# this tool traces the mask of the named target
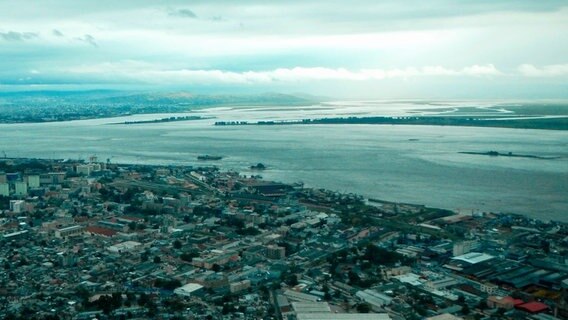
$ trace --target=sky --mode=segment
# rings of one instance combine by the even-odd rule
[[[68,0],[16,1],[0,0],[0,91],[29,90],[126,89],[131,90],[182,90],[191,92],[222,93],[300,92],[320,96],[357,99],[404,98],[429,98],[452,99],[466,98],[495,99],[525,98],[568,99],[568,2],[564,0],[528,1],[500,0],[453,1],[445,0],[352,0],[348,1],[318,0],[267,1],[263,0],[154,1],[136,0]]]

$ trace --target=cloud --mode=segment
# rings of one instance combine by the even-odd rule
[[[185,18],[189,18],[196,19],[197,17],[197,16],[192,10],[186,9],[178,9],[169,12],[169,16],[180,17]]]
[[[220,70],[208,70],[178,69],[172,70],[162,69],[154,65],[142,62],[132,61],[124,61],[120,63],[105,63],[71,68],[67,70],[68,74],[101,77],[110,75],[130,81],[163,84],[200,83],[249,84],[265,84],[270,83],[324,81],[372,81],[396,78],[437,77],[474,77],[499,76],[504,74],[492,65],[475,65],[457,69],[446,68],[441,66],[410,67],[401,69],[366,69],[352,70],[344,68],[309,67],[280,68],[263,71],[244,71],[240,72]]]
[[[0,32],[0,38],[6,41],[21,41],[30,40],[38,37],[38,33],[26,32],[21,32],[10,31],[6,32]]]
[[[52,32],[53,35],[59,37],[64,37],[64,34],[60,31],[56,29],[53,29]]]
[[[523,64],[518,67],[518,71],[523,75],[529,77],[549,77],[568,76],[568,64],[562,64],[548,65],[540,67],[535,66],[531,64]]]
[[[98,45],[94,37],[93,36],[89,34],[85,34],[84,36],[75,38],[75,40],[87,43],[94,47],[98,47]]]

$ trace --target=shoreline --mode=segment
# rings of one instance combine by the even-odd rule
[[[294,182],[288,181],[266,180],[261,175],[260,180],[292,185],[301,183],[303,189],[312,190],[324,190],[327,192],[337,193],[343,195],[353,195],[361,198],[370,203],[420,207],[435,210],[451,211],[456,215],[474,215],[474,211],[484,215],[488,214],[500,216],[509,216],[543,222],[548,222],[560,224],[568,224],[567,222],[551,219],[542,219],[531,217],[525,214],[500,211],[496,212],[471,209],[463,209],[471,212],[471,214],[465,214],[461,213],[454,208],[449,208],[429,206],[425,204],[410,203],[410,202],[379,199],[350,192],[342,192],[335,190],[314,186],[305,187],[303,182],[298,181]],[[220,170],[220,167],[216,165],[208,165],[200,166],[176,164],[146,164],[122,162],[114,162],[109,164],[117,166],[143,167],[156,168],[164,167],[171,168],[208,168]],[[87,160],[60,159],[38,158],[16,157],[0,158],[0,162],[6,162],[6,160],[19,161],[39,161],[61,163],[87,163]],[[240,175],[241,171],[233,171]]]

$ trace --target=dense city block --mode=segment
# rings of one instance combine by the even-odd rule
[[[286,184],[211,167],[154,166],[118,164],[92,156],[88,161],[24,159],[4,159],[0,160],[0,291],[0,318],[11,319],[359,319],[558,319],[568,317],[568,226],[560,222],[535,220],[518,215],[465,210],[457,212],[411,204],[389,202],[307,187],[300,183]]]

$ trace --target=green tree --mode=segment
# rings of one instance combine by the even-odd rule
[[[369,313],[371,310],[370,305],[366,303],[360,303],[362,304],[358,304],[356,307],[357,312],[362,313]]]

